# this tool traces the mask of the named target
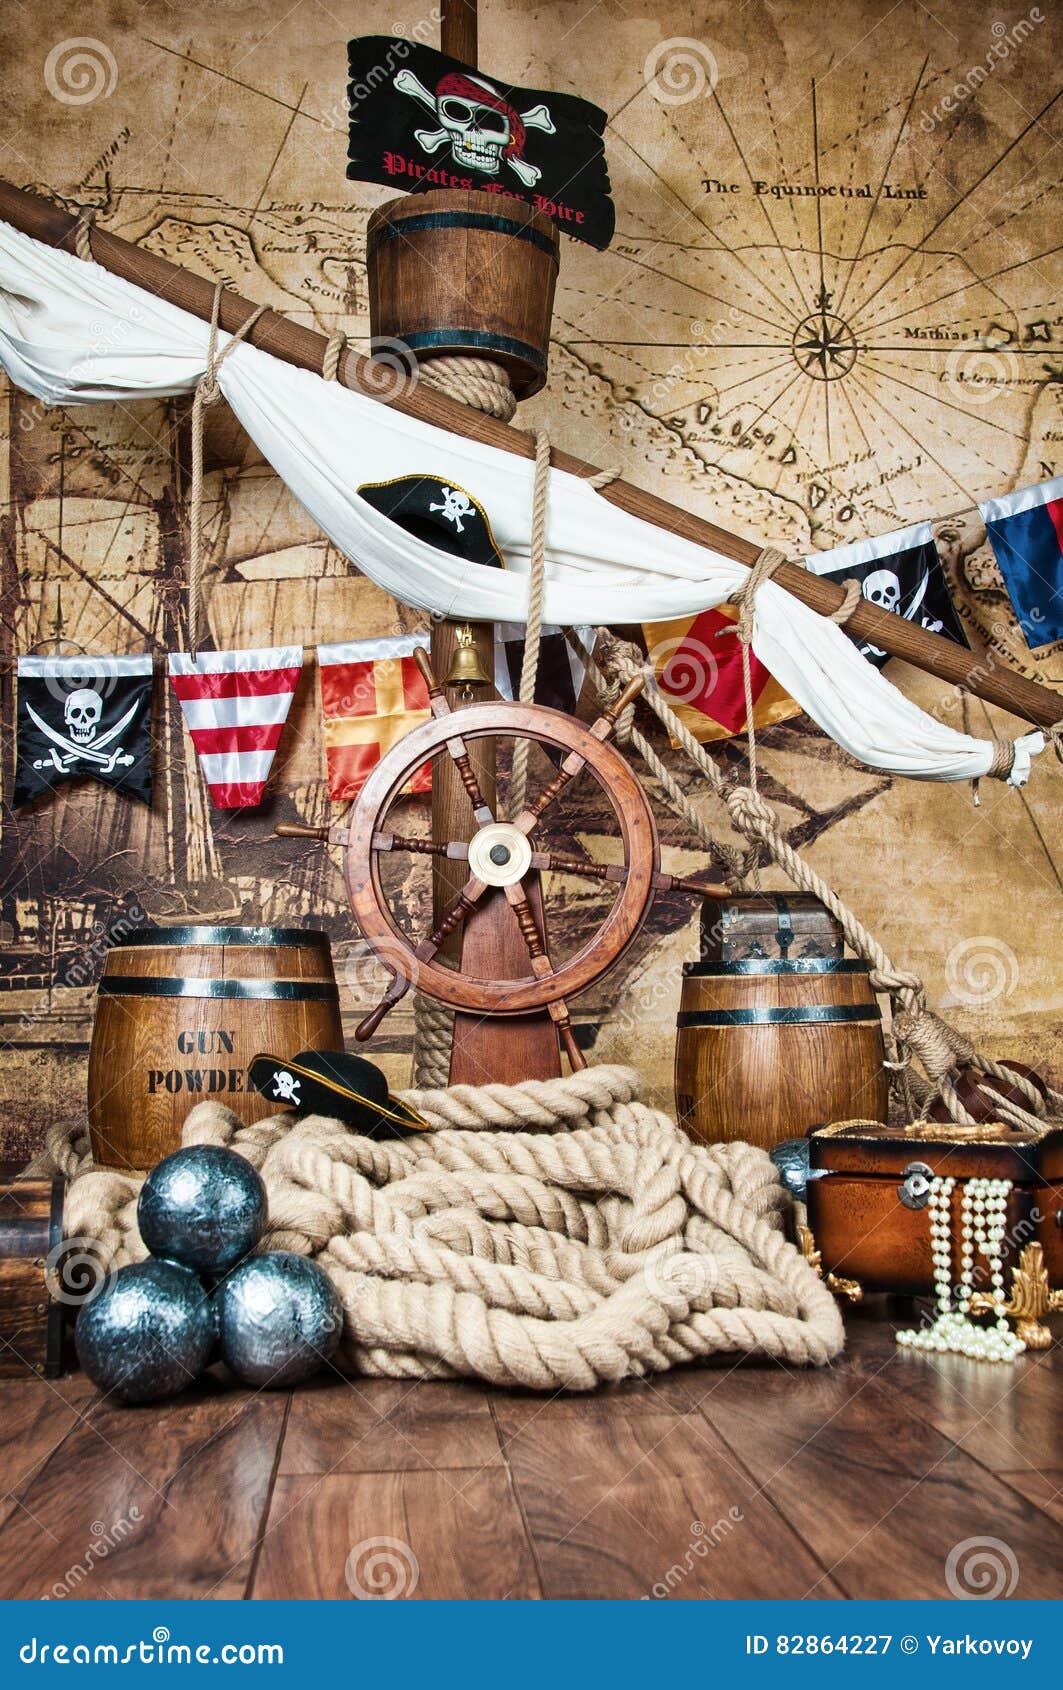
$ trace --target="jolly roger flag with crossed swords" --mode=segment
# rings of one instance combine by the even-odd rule
[[[860,581],[863,595],[873,604],[966,646],[967,642],[949,594],[945,573],[934,542],[931,523],[926,520],[905,529],[808,556],[804,560],[808,570],[841,583],[852,577]],[[877,667],[884,667],[888,653],[865,642],[858,644],[862,654]]]
[[[616,222],[602,143],[606,112],[574,95],[511,86],[500,78],[489,78],[431,47],[385,36],[369,36],[349,42],[349,179],[383,183],[404,193],[433,188],[477,190],[518,198],[551,216],[563,231],[602,250],[610,244]]]
[[[150,803],[152,786],[151,725],[153,658],[145,656],[18,657],[17,744],[14,803],[17,807],[69,780],[87,776],[119,789],[144,803]]]

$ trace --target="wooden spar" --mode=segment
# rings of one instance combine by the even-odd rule
[[[1063,718],[1061,695],[1008,669],[992,654],[975,654],[863,599],[847,625],[851,633],[945,681],[1043,728]],[[348,349],[341,361],[339,379],[351,389],[428,424],[526,458],[534,457],[534,443],[525,432],[476,411],[421,383],[411,388],[402,374]],[[96,227],[91,233],[93,257],[111,272],[205,321],[210,319],[215,286],[209,280]],[[646,522],[749,566],[762,548],[619,478],[605,487],[599,496]],[[73,252],[76,218],[49,202],[0,180],[0,219],[45,244]],[[258,320],[248,337],[251,343],[295,366],[320,373],[327,337],[270,310]],[[777,571],[776,582],[819,614],[830,615],[845,599],[841,586],[789,562]],[[234,291],[223,291],[219,324],[228,333],[236,332],[257,307]],[[595,473],[594,467],[555,448],[550,456],[553,466],[584,478]]]

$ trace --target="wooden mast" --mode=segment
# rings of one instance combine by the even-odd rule
[[[451,1083],[479,1083],[553,1077],[561,1073],[557,1034],[548,1013],[540,1011],[499,1022],[458,1012],[454,1014],[450,1075]],[[498,897],[472,914],[461,932],[453,934],[440,954],[463,959],[469,971],[501,978],[520,978],[529,972],[528,952],[507,902]],[[471,840],[478,827],[456,763],[449,756],[435,759],[432,777],[432,841]],[[491,622],[461,622],[452,618],[435,618],[431,635],[432,667],[441,682],[448,676],[459,642],[459,629],[471,643],[484,675],[494,674],[494,628]],[[441,0],[441,51],[473,68],[477,65],[478,40],[476,0]],[[433,926],[439,923],[463,887],[469,865],[436,856],[432,862]],[[497,812],[497,772],[495,740],[471,741],[467,750],[486,803]],[[446,689],[447,700],[455,710],[467,701],[455,689]],[[482,687],[475,694],[481,700],[497,697],[494,687]],[[541,901],[536,899],[537,913],[541,916]]]
[[[952,642],[864,600],[856,608],[847,628],[854,635],[956,687],[1042,727],[1053,725],[1063,713],[1060,694],[1011,670],[991,654],[973,654]],[[341,360],[339,378],[345,386],[431,425],[531,460],[535,448],[527,433],[470,408],[423,384],[411,386],[402,374],[348,349]],[[103,230],[94,228],[90,236],[94,260],[116,275],[205,321],[210,321],[214,291],[212,282]],[[748,566],[758,557],[761,547],[620,478],[607,485],[598,496],[642,520]],[[0,179],[0,219],[40,242],[73,252],[76,218],[57,206]],[[319,373],[328,339],[318,332],[270,310],[260,318],[247,337],[252,344],[297,367]],[[830,616],[845,600],[841,586],[789,562],[779,569],[774,581],[818,613]],[[240,329],[257,306],[232,290],[222,292],[219,323],[228,334]],[[553,466],[583,478],[596,473],[596,467],[556,448],[550,453]]]

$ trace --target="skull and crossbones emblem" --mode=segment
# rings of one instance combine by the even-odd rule
[[[434,129],[416,129],[415,138],[423,150],[432,155],[448,145],[456,165],[490,175],[498,175],[504,162],[527,188],[535,186],[542,172],[523,158],[526,131],[533,128],[552,135],[557,132],[548,108],[542,103],[521,114],[488,81],[470,74],[450,72],[441,78],[434,94],[409,70],[403,69],[393,79],[396,91],[414,98],[432,112],[439,126]]]
[[[881,609],[909,620],[916,620],[929,585],[930,574],[926,571],[907,608],[901,612],[902,586],[897,571],[881,567],[869,573],[862,582],[862,594],[869,601]],[[886,656],[885,651],[870,644],[865,644],[860,647],[862,654],[882,658]],[[924,627],[930,628],[932,620],[923,615],[920,619]],[[938,620],[930,631],[939,631],[943,626]]]
[[[111,774],[116,768],[133,766],[135,755],[126,752],[120,743],[111,751],[103,749],[121,736],[136,714],[140,701],[136,700],[118,722],[108,730],[100,732],[103,713],[103,697],[96,688],[78,688],[67,696],[64,707],[65,737],[52,727],[27,703],[26,710],[38,728],[52,743],[47,756],[34,760],[33,767],[38,770],[53,768],[64,775],[74,764],[79,761],[96,766],[102,774]]]
[[[299,1104],[300,1081],[287,1070],[279,1069],[273,1073],[273,1095],[276,1099],[293,1104]]]
[[[431,503],[428,511],[441,513],[442,519],[453,523],[457,533],[464,534],[463,520],[474,513],[475,507],[471,499],[461,490],[443,485],[441,489],[444,503]]]

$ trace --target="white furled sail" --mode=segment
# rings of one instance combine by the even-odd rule
[[[436,428],[240,342],[217,371],[220,389],[249,435],[328,537],[357,567],[397,599],[437,614],[509,622],[525,620],[533,471],[531,461]],[[14,383],[49,404],[70,405],[176,395],[191,390],[205,371],[208,325],[112,274],[0,223],[0,359]],[[768,580],[756,595],[753,649],[771,673],[823,730],[862,763],[896,774],[931,780],[969,780],[988,773],[994,754],[992,743],[963,734],[921,710],[868,664],[841,629]],[[731,600],[749,574],[745,566],[617,509],[577,476],[550,470],[545,619],[556,624],[653,622],[690,614]],[[504,569],[453,554],[402,529],[357,490],[412,475],[437,478],[486,513]],[[1023,784],[1044,736],[1034,732],[1017,740],[1011,783]]]

